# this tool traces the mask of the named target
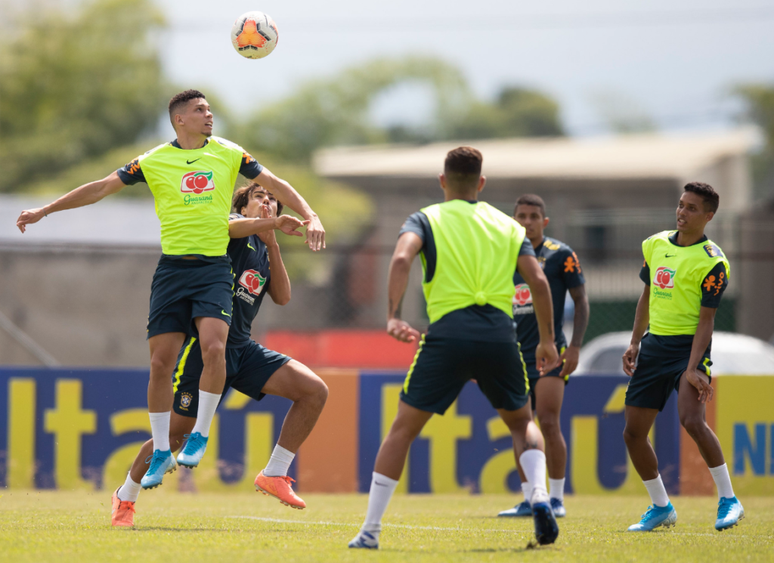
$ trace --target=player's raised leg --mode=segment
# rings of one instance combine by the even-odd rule
[[[735,496],[731,482],[729,473],[719,441],[713,431],[706,423],[705,410],[705,404],[700,399],[698,390],[683,376],[679,382],[678,403],[678,409],[680,422],[696,444],[711,473],[717,488],[719,500],[715,528],[720,531],[736,526],[740,520],[744,518],[744,510],[740,502]]]
[[[153,458],[154,448],[154,441],[150,439],[144,443],[135,459],[124,483],[113,493],[111,521],[113,527],[132,527],[134,524],[135,504],[142,489],[141,480],[146,473]],[[185,434],[189,433],[194,425],[195,419],[171,412],[168,441],[171,452],[177,451],[183,443]]]
[[[183,344],[185,337],[184,333],[168,332],[152,336],[148,339],[151,357],[148,395],[149,415],[153,440],[155,446],[150,464],[146,473],[141,479],[142,488],[153,488],[161,485],[164,474],[174,471],[176,467],[175,459],[172,455],[169,442],[170,416],[173,397],[172,383],[169,375],[173,372],[178,352]]]
[[[349,548],[363,548],[374,549],[378,548],[382,519],[401,476],[411,444],[434,413],[414,408],[401,400],[398,409],[398,413],[377,455],[369,495],[368,507],[365,520],[358,535],[349,544]]]
[[[203,365],[198,394],[198,412],[195,426],[187,439],[186,445],[177,457],[178,464],[192,468],[198,466],[205,452],[208,440],[210,426],[216,409],[220,401],[226,380],[226,367],[225,352],[229,329],[229,325],[224,321],[218,318],[206,317],[197,317],[195,320],[199,335]],[[228,307],[228,315],[230,315],[231,307]]]
[[[546,489],[546,457],[544,451],[545,446],[542,434],[532,419],[531,407],[528,402],[520,409],[513,411],[498,409],[499,414],[511,432],[515,455],[531,487],[530,505],[535,526],[536,540],[542,545],[554,543],[558,535],[559,531]]]
[[[624,432],[624,438],[629,455],[635,468],[640,476],[652,502],[641,518],[640,522],[629,527],[627,531],[649,531],[662,526],[669,527],[675,525],[677,514],[669,499],[668,495],[658,470],[658,461],[654,450],[649,440],[648,435],[658,413],[658,409],[637,407],[626,405],[625,410],[626,425]]]
[[[305,502],[295,494],[292,488],[293,479],[287,476],[290,465],[298,450],[313,429],[327,400],[328,389],[324,382],[305,365],[291,359],[274,373],[261,390],[265,393],[290,399],[293,403],[286,416],[277,442],[267,465],[257,476],[254,483],[257,491],[276,497],[282,503],[293,508],[302,509],[306,507]]]

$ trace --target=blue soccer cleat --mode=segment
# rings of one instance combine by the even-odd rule
[[[740,502],[736,497],[728,498],[720,498],[718,505],[717,519],[715,525],[715,530],[722,531],[728,529],[737,525],[741,519],[745,517],[744,509]]]
[[[190,468],[197,467],[205,453],[208,440],[208,437],[204,437],[198,432],[186,435],[187,441],[184,448],[177,456],[177,462],[181,465]]]
[[[563,504],[563,501],[557,498],[551,498],[550,503],[551,507],[556,518],[561,518],[566,516],[566,510]]]
[[[146,463],[150,462],[150,466],[146,473],[141,480],[141,486],[145,489],[151,489],[157,487],[162,484],[163,477],[166,473],[170,473],[175,471],[177,467],[174,456],[172,454],[171,450],[155,450],[152,455],[146,459]]]
[[[366,531],[361,530],[355,538],[349,542],[348,546],[349,548],[368,549],[378,549],[379,547],[378,538],[370,533]]]
[[[655,505],[649,506],[645,514],[643,514],[640,522],[629,527],[627,531],[634,532],[640,532],[651,531],[659,527],[670,527],[675,525],[677,518],[677,514],[670,501],[666,507],[659,507]]]
[[[498,513],[498,517],[532,517],[532,510],[529,501],[523,501],[523,502],[510,509]]]
[[[535,529],[535,533],[536,539],[539,545],[546,545],[553,544],[556,540],[559,534],[559,529],[552,509],[550,503],[546,502],[533,502],[532,507],[532,512]]]

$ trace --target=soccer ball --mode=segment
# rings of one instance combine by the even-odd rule
[[[237,18],[231,30],[231,43],[239,54],[249,59],[259,59],[268,56],[276,47],[278,40],[278,29],[271,17],[259,11],[250,11]]]

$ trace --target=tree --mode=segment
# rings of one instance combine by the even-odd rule
[[[467,106],[471,96],[464,78],[456,68],[440,60],[431,58],[411,57],[403,60],[379,59],[346,69],[334,77],[314,80],[302,85],[295,94],[260,111],[241,128],[239,138],[247,139],[245,143],[267,152],[278,154],[288,161],[308,160],[315,149],[336,144],[363,144],[388,141],[387,133],[369,122],[368,113],[372,100],[383,90],[403,81],[418,80],[431,84],[435,94],[437,115],[434,136],[445,136],[444,124],[449,122],[447,117]]]
[[[163,20],[149,0],[96,0],[83,6],[73,14],[54,9],[24,12],[20,20],[21,29],[11,37],[0,40],[0,151],[3,155],[3,173],[0,177],[0,192],[16,191],[21,184],[44,177],[86,159],[97,157],[117,147],[135,142],[143,134],[155,127],[163,99],[162,69],[158,51],[150,37],[151,31],[163,25]]]
[[[559,108],[558,103],[543,93],[533,90],[516,87],[507,87],[502,90],[494,103],[475,102],[463,118],[455,122],[450,132],[450,138],[470,139],[543,136],[559,136],[564,134],[559,118]]]

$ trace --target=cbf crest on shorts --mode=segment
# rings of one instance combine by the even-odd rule
[[[181,408],[187,410],[190,406],[193,398],[191,394],[187,392],[185,392],[181,394],[180,405],[181,403]]]

